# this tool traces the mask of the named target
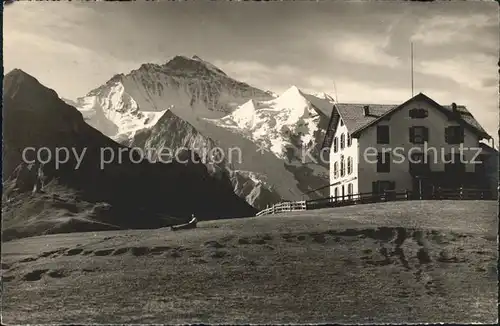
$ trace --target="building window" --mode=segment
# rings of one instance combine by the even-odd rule
[[[446,154],[445,159],[445,172],[453,175],[466,172],[465,171],[465,165],[463,161],[462,157],[460,153],[455,153],[451,154]]]
[[[377,172],[383,173],[387,173],[390,172],[390,153],[381,153],[379,152],[377,156]]]
[[[338,178],[338,162],[335,162],[334,165],[334,170],[333,174],[334,172],[334,177],[335,179]]]
[[[335,187],[334,190],[334,197],[338,197],[338,187]]]
[[[338,152],[338,137],[335,137],[334,140],[334,153]]]
[[[387,191],[394,191],[395,189],[395,182],[393,181],[380,180],[378,181],[372,182],[372,190],[373,194],[382,194],[386,192]]]
[[[344,199],[345,195],[345,187],[343,184],[341,189],[342,191],[341,196],[342,194],[342,199]]]
[[[347,174],[350,175],[353,171],[353,161],[352,157],[348,157],[347,162]]]
[[[428,128],[427,128],[423,126],[414,126],[409,128],[409,139],[410,143],[417,144],[423,144],[429,140],[429,135]]]
[[[389,144],[390,140],[389,133],[389,126],[377,126],[377,144]]]
[[[345,162],[344,157],[345,156],[341,155],[340,168],[340,176],[343,177],[345,176]]]
[[[451,126],[446,128],[445,129],[445,139],[446,143],[451,144],[459,144],[464,142],[464,129],[460,126]]]
[[[340,148],[342,151],[345,147],[345,134],[341,134],[340,141]]]
[[[347,147],[350,147],[352,144],[352,138],[351,134],[347,134]]]
[[[414,108],[409,111],[409,117],[413,119],[422,119],[428,117],[428,112],[426,109],[420,108]]]
[[[410,173],[416,174],[420,174],[425,173],[430,171],[429,160],[427,156],[422,153],[412,153],[410,157],[409,164],[409,169]]]
[[[348,195],[351,196],[353,195],[353,185],[354,184],[350,183],[348,185]]]
[[[344,124],[343,119],[340,119],[340,126],[344,126]]]

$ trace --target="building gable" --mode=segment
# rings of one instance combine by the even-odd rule
[[[389,119],[393,114],[406,107],[413,102],[419,101],[423,101],[428,103],[446,116],[450,121],[455,121],[465,128],[482,138],[490,139],[491,138],[474,118],[470,112],[463,106],[456,106],[455,111],[452,106],[442,106],[424,94],[420,93],[402,104],[391,109],[386,112],[379,117],[352,132],[353,137],[358,137],[363,131],[385,119]]]
[[[338,103],[335,104],[331,115],[323,144],[323,148],[330,148],[335,134],[339,119],[342,118],[349,132],[355,138],[359,137],[364,130],[386,119],[390,119],[391,115],[409,104],[413,101],[425,101],[447,116],[450,120],[454,120],[465,128],[470,130],[482,138],[490,139],[491,138],[475,119],[465,106],[457,106],[454,113],[452,106],[442,106],[424,94],[420,93],[402,104],[398,105],[364,104]],[[365,107],[367,107],[367,111],[365,115]]]

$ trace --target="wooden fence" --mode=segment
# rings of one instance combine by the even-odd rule
[[[307,204],[305,200],[304,201],[288,202],[283,202],[276,204],[261,211],[256,214],[256,216],[274,214],[284,212],[297,211],[306,210],[307,208]]]
[[[483,189],[475,189],[459,188],[457,189],[439,189],[430,193],[422,194],[409,191],[400,192],[392,191],[387,191],[383,193],[362,193],[333,197],[329,197],[318,199],[303,201],[290,202],[290,201],[278,203],[257,213],[256,216],[275,214],[285,212],[307,210],[334,207],[338,207],[362,204],[383,202],[390,201],[413,200],[490,200],[494,198],[491,190]]]
[[[457,200],[490,200],[494,199],[492,191],[488,189],[474,189],[461,188],[457,189],[441,189],[432,193],[432,194],[430,199],[434,199],[438,200],[442,199]]]

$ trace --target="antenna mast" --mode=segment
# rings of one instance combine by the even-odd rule
[[[335,95],[335,100],[338,104],[339,102],[337,93],[337,89],[334,81],[333,84]]]
[[[412,98],[414,95],[414,78],[413,73],[414,75],[413,60],[413,42],[411,42],[411,88]]]

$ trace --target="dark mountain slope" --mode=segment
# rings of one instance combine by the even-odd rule
[[[85,123],[81,114],[76,109],[62,101],[54,91],[43,86],[36,79],[17,68],[4,77],[3,129],[4,133],[3,169],[4,191],[3,200],[4,226],[15,228],[23,225],[23,221],[15,217],[20,214],[33,221],[33,217],[42,215],[50,218],[50,214],[40,214],[47,209],[51,210],[51,205],[35,205],[32,212],[15,211],[26,207],[25,202],[65,197],[65,193],[74,193],[71,197],[73,210],[69,216],[86,218],[91,217],[96,223],[104,221],[121,228],[150,228],[172,224],[174,217],[187,218],[193,213],[201,219],[247,216],[255,214],[255,209],[234,194],[231,184],[225,175],[214,177],[210,176],[205,166],[193,163],[183,164],[175,162],[167,164],[150,162],[146,159],[136,163],[141,156],[136,152],[130,155],[128,148],[113,141]],[[23,163],[22,152],[27,147],[41,148],[46,147],[53,155],[58,147],[70,150],[69,160],[57,167],[54,158],[42,167],[36,164],[28,165]],[[42,170],[48,184],[43,193],[30,193],[30,182],[36,182],[37,168]],[[19,172],[31,169],[32,173],[27,186],[20,187]],[[107,209],[99,214],[91,214],[84,210],[99,203],[106,203]],[[101,158],[109,159],[112,152],[115,157],[114,162],[101,166]],[[80,165],[72,152],[80,154],[85,151]],[[36,234],[48,231],[43,228],[30,232]],[[36,159],[31,151],[28,160]],[[77,228],[64,231],[81,231]],[[88,203],[80,208],[80,203]]]

